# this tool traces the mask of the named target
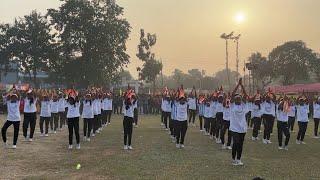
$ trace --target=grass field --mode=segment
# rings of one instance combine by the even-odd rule
[[[124,179],[251,179],[257,175],[266,179],[320,179],[320,141],[310,137],[313,124],[309,123],[306,145],[295,145],[295,138],[296,134],[292,134],[288,151],[278,151],[277,146],[276,133],[272,136],[273,144],[265,145],[260,142],[253,142],[247,138],[251,137],[251,130],[246,136],[243,157],[244,167],[235,167],[231,165],[231,151],[221,150],[219,145],[215,144],[207,136],[203,136],[197,128],[189,128],[186,137],[185,149],[176,149],[166,132],[161,129],[158,116],[140,116],[140,126],[134,129],[133,136],[133,151],[124,151],[122,143],[122,117],[114,116],[111,126],[104,129],[102,133],[93,138],[91,142],[83,142],[80,150],[67,150],[68,140],[67,129],[46,138],[40,138],[38,124],[35,140],[32,144],[20,141],[22,140],[21,130],[18,142],[18,146],[16,150],[0,148],[0,179]],[[8,143],[12,143],[12,127],[10,127]],[[1,116],[0,124],[4,123],[4,116]],[[77,163],[81,164],[81,169],[76,169]]]

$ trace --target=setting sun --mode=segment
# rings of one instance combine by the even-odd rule
[[[244,13],[242,12],[238,12],[234,17],[235,22],[238,24],[240,24],[244,22],[246,18]]]

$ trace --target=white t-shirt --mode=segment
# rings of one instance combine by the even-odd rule
[[[112,99],[104,98],[106,99],[103,99],[102,105],[102,109],[105,110],[112,110]]]
[[[188,108],[191,110],[196,110],[196,98],[188,98],[187,105],[188,103]]]
[[[41,117],[51,117],[51,112],[50,101],[41,101],[41,105],[40,114]]]
[[[207,118],[213,118],[214,114],[213,116],[213,107],[212,109],[213,104],[211,101],[209,106],[207,103],[204,105],[204,117]]]
[[[215,102],[212,101],[210,104],[210,106],[212,109],[212,117],[215,118],[216,118],[216,113],[217,113],[216,109]]]
[[[309,120],[308,116],[309,110],[309,106],[307,105],[298,105],[296,106],[297,110],[297,121],[302,122],[308,122]]]
[[[223,120],[228,121],[230,121],[231,112],[230,111],[230,107],[228,108],[224,107],[223,110]]]
[[[277,120],[283,122],[288,122],[288,113],[281,110],[278,110],[278,105],[277,107]]]
[[[186,121],[187,119],[187,110],[188,106],[187,103],[183,104],[177,103],[177,115],[176,120],[181,121]]]
[[[93,111],[94,115],[100,115],[101,113],[101,108],[102,110],[101,106],[102,104],[100,99],[96,99],[94,100],[93,101]]]
[[[270,101],[270,103],[266,102],[263,102],[261,105],[261,106],[263,110],[263,114],[270,115],[274,116],[275,118],[275,106],[274,102]]]
[[[58,111],[61,112],[65,112],[66,104],[66,100],[64,98],[60,98],[58,101]]]
[[[247,128],[246,113],[248,113],[249,109],[247,105],[244,103],[239,104],[241,105],[237,105],[233,103],[230,106],[230,115],[231,113],[230,120],[230,131],[236,132],[239,133],[245,133],[247,132]]]
[[[134,109],[133,105],[129,105],[129,107],[127,110],[125,105],[124,107],[124,111],[123,109],[124,113],[124,116],[133,118],[134,116]]]
[[[216,113],[223,112],[223,108],[224,108],[222,103],[216,102],[214,103],[215,109],[215,111]]]
[[[295,117],[296,106],[292,105],[291,107],[290,105],[290,110],[288,114],[289,117]]]
[[[14,102],[14,103],[9,100],[8,102],[7,100],[7,112],[8,110],[7,120],[10,121],[16,122],[21,120],[19,107],[20,105],[20,101],[18,101]]]
[[[171,101],[166,100],[162,100],[162,104],[161,105],[162,111],[167,112],[171,112]]]
[[[25,98],[24,101],[24,112],[27,113],[33,113],[37,111],[36,105],[37,99],[38,98],[34,98],[34,100],[32,104],[30,106],[30,100],[27,98]]]
[[[59,111],[59,103],[60,102],[56,101],[51,100],[50,103],[51,101],[51,113],[58,113]]]
[[[94,118],[93,109],[93,103],[89,101],[84,100],[83,103],[83,104],[82,118],[88,118],[86,119]]]
[[[320,104],[314,103],[313,106],[313,114],[314,118],[320,118]]]
[[[198,103],[199,111],[199,116],[204,116],[204,112],[205,104],[204,103],[200,103],[199,105]]]
[[[78,102],[75,103],[75,105],[71,105],[71,104],[67,102],[66,104],[68,109],[67,114],[67,118],[71,118],[80,117],[80,103]]]
[[[260,105],[260,109],[259,110],[259,106],[253,103],[250,103],[251,117],[252,118],[256,117],[260,118],[262,115],[262,105]]]

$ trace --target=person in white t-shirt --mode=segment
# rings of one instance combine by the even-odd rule
[[[180,93],[178,97],[178,103],[175,105],[177,106],[176,109],[177,112],[176,117],[176,147],[178,148],[182,148],[186,147],[184,145],[185,136],[187,131],[188,125],[187,118],[188,120],[188,105],[187,100],[184,94],[185,93]]]
[[[209,136],[212,128],[211,127],[213,120],[213,107],[212,109],[213,103],[210,97],[209,97],[205,99],[204,102],[205,106],[204,104],[204,116],[205,124],[204,122],[205,134],[207,136]]]
[[[298,144],[306,144],[304,141],[305,134],[307,129],[307,127],[309,120],[308,114],[309,112],[309,106],[308,101],[305,96],[301,96],[298,98],[298,102],[296,107],[297,111],[297,117],[298,125],[299,129],[296,142]]]
[[[243,165],[241,159],[244,141],[246,132],[247,132],[247,127],[246,114],[249,110],[249,109],[245,101],[245,100],[247,96],[245,89],[242,84],[242,79],[240,79],[237,85],[233,91],[232,94],[232,102],[230,106],[230,131],[232,131],[233,146],[232,147],[232,164],[235,165]],[[240,86],[242,91],[243,96],[239,95],[241,94],[236,94],[237,91]]]
[[[94,116],[93,111],[93,105],[92,98],[90,93],[87,93],[85,96],[85,98],[82,103],[83,105],[82,115],[83,121],[83,131],[84,141],[90,141],[91,132],[93,123]]]
[[[67,120],[69,135],[69,149],[72,149],[73,147],[73,132],[74,130],[77,146],[76,144],[76,149],[80,149],[80,142],[79,127],[80,109],[80,103],[77,95],[69,95],[67,103],[66,102],[67,108]]]
[[[36,125],[37,113],[37,106],[36,108],[37,103],[37,99],[33,91],[28,89],[27,96],[24,100],[24,110],[23,131],[23,135],[26,141],[32,142]],[[28,140],[27,133],[29,127],[30,125],[30,129],[29,138]]]
[[[43,136],[48,137],[48,133],[50,118],[51,120],[51,109],[49,96],[46,94],[42,96],[40,104],[40,132],[41,132],[40,136]],[[43,126],[45,123],[45,130],[44,132]]]
[[[292,134],[294,131],[294,127],[296,116],[296,106],[294,100],[291,98],[289,102],[290,110],[288,114],[289,118],[288,116],[288,127]]]
[[[320,98],[319,96],[313,104],[313,110],[314,126],[314,138],[319,139],[318,132],[319,123],[320,119]]]
[[[262,140],[264,144],[270,144],[272,143],[270,139],[271,134],[273,129],[273,126],[275,118],[276,112],[275,114],[276,107],[275,102],[276,104],[276,97],[273,93],[269,92],[265,95],[265,100],[262,104],[261,103],[263,112],[264,120],[264,129],[263,140]]]
[[[58,105],[59,121],[59,130],[62,130],[63,126],[67,125],[66,124],[66,100],[62,92],[59,95]]]
[[[168,123],[170,123],[171,111],[171,105],[170,96],[171,95],[167,94],[162,98],[161,107],[162,113],[164,126],[166,131],[167,129],[168,131]]]
[[[1,130],[2,137],[4,144],[5,148],[6,147],[8,146],[7,141],[7,130],[12,124],[14,127],[14,133],[13,144],[12,148],[15,149],[16,149],[17,141],[18,140],[20,123],[21,120],[19,108],[20,103],[18,94],[14,93],[12,94],[7,96],[7,110],[8,114],[7,116],[7,120],[4,124]]]
[[[197,101],[195,89],[194,88],[187,99],[187,103],[189,114],[189,123],[191,126],[191,122],[194,127],[195,125],[195,120],[197,108]]]
[[[230,94],[224,101],[223,111],[223,115],[222,128],[220,136],[221,139],[222,149],[226,149],[230,150],[232,149],[231,146],[232,134],[230,130],[229,131],[230,125]],[[227,143],[225,143],[225,135],[226,131],[228,132],[227,134],[228,138],[227,139]]]
[[[113,107],[113,101],[112,96],[110,92],[106,93],[105,92],[102,103],[103,113],[103,125],[106,126],[111,124],[111,118]]]
[[[204,95],[200,95],[198,101],[198,110],[199,122],[200,132],[203,132],[204,131],[203,127],[204,128],[203,126],[204,122],[203,124],[204,119],[204,115],[205,101],[204,103],[205,98]]]
[[[250,103],[251,117],[252,120],[254,125],[252,133],[252,138],[250,138],[254,141],[259,139],[258,137],[261,126],[262,119],[261,119],[263,111],[262,113],[262,109],[261,100],[260,94],[256,94],[253,98],[253,103]]]
[[[58,99],[59,100],[57,95],[55,94],[53,94],[52,99],[50,102],[51,110],[51,117],[50,124],[51,132],[52,130],[55,135],[56,133],[58,128],[59,118],[59,103]]]
[[[131,92],[127,92],[125,96],[123,112],[124,116],[123,122],[124,136],[124,150],[132,150],[132,140],[133,124],[134,112],[134,108],[132,96],[135,94]]]
[[[280,98],[279,102],[277,106],[277,119],[278,139],[279,145],[278,149],[281,150],[283,149],[288,150],[288,145],[290,138],[290,134],[288,126],[288,115],[290,110],[289,101],[287,97],[285,96],[284,98]],[[283,135],[286,137],[285,140],[284,146],[282,145],[283,143]]]

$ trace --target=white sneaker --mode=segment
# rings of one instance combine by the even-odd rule
[[[31,138],[30,137],[28,141],[30,142],[33,142],[33,139]]]
[[[237,165],[242,166],[245,164],[240,160],[237,160]]]
[[[285,148],[281,146],[278,147],[279,150],[283,150]]]
[[[44,137],[44,134],[42,133],[41,132],[40,137]]]
[[[112,124],[110,123],[109,121],[108,125]]]
[[[269,144],[272,144],[271,140],[267,140],[268,145]]]
[[[79,143],[78,145],[77,143],[76,149],[79,150],[81,148]]]
[[[94,133],[90,136],[95,137],[95,134]]]
[[[87,142],[90,142],[92,140],[89,138],[87,138]]]
[[[12,149],[16,149],[17,147],[18,146],[14,145],[13,144]]]
[[[288,151],[288,146],[286,146],[285,145],[284,150]]]
[[[50,135],[46,134],[45,133],[45,137],[48,137]]]
[[[56,132],[58,131],[54,131],[54,134],[58,133]]]
[[[176,141],[176,139],[174,137],[172,140],[172,143],[175,143]]]
[[[320,137],[319,136],[315,136],[312,138],[317,139],[319,139]]]
[[[301,144],[301,141],[297,140],[296,139],[296,144]]]
[[[176,148],[180,148],[180,144],[176,144]]]
[[[212,140],[213,140],[213,136],[208,137]]]
[[[256,137],[256,140],[260,140],[259,137]]]
[[[306,143],[303,141],[301,141],[301,144],[305,145]]]
[[[251,140],[254,141],[257,139],[255,137],[251,137]]]
[[[268,144],[267,140],[265,139],[262,140],[263,144]]]
[[[238,161],[236,160],[232,160],[232,165],[237,166],[238,165]]]
[[[83,138],[83,141],[87,141],[87,137],[85,135]]]
[[[5,149],[6,147],[7,149],[8,145],[5,141],[4,146]]]
[[[228,150],[232,150],[232,147],[231,146],[227,146],[227,148]]]
[[[225,150],[226,149],[226,145],[222,145],[222,148],[220,149]]]
[[[128,146],[129,151],[130,150],[133,150],[132,146]]]
[[[184,148],[185,147],[184,144],[180,144],[180,148]]]
[[[69,145],[68,148],[69,149],[73,149],[73,145]]]
[[[124,150],[128,150],[128,146],[126,145],[124,145]]]

